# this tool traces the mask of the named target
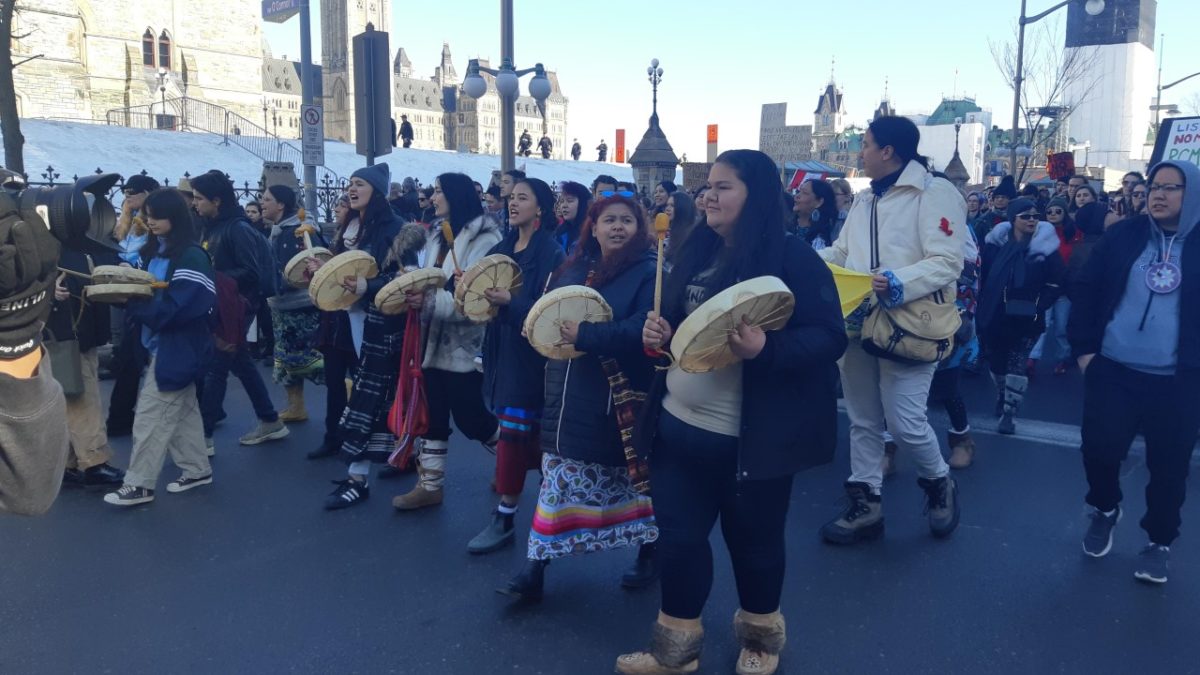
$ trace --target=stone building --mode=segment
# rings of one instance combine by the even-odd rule
[[[759,149],[773,159],[778,166],[783,166],[790,162],[806,161],[812,158],[812,125],[786,125],[787,103],[763,104],[761,115]]]
[[[760,149],[774,159],[779,166],[813,160],[818,160],[850,175],[861,167],[858,159],[863,130],[847,122],[842,92],[832,79],[819,97],[811,125],[786,125],[787,103],[764,104],[762,108],[760,130]]]
[[[14,63],[36,56],[16,68],[13,74],[19,112],[22,116],[74,119],[104,119],[110,109],[141,106],[183,96],[212,102],[252,119],[260,119],[263,94],[263,57],[259,0],[224,0],[218,7],[179,0],[103,0],[41,0],[20,3],[14,20],[12,41]],[[174,126],[172,111],[168,108],[163,124]]]
[[[300,139],[302,130],[300,116],[302,102],[301,73],[301,62],[273,58],[268,47],[264,44],[261,114],[261,118],[250,117],[272,133],[283,139]],[[319,66],[314,66],[315,73],[314,78],[318,93],[321,75]]]
[[[377,30],[387,32],[390,28],[390,0],[320,0],[321,14],[324,123],[326,139],[355,143],[353,37],[365,31],[369,22]]]

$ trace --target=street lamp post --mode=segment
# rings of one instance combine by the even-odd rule
[[[1156,140],[1160,124],[1161,111],[1163,106],[1162,101],[1162,92],[1194,77],[1200,76],[1200,71],[1177,80],[1166,85],[1162,85],[1162,68],[1165,36],[1160,36],[1159,57],[1160,59],[1157,78],[1157,91],[1154,109],[1155,114],[1153,127]]]
[[[1073,2],[1085,2],[1085,12],[1092,16],[1098,15],[1105,10],[1105,0],[1064,0],[1044,11],[1031,17],[1026,16],[1026,0],[1021,0],[1021,13],[1019,18],[1018,41],[1015,71],[1014,76],[1014,98],[1012,120],[1012,129],[1010,143],[1010,170],[1015,180],[1017,176],[1017,164],[1021,93],[1023,81],[1023,66],[1025,27],[1040,20]]]
[[[529,94],[542,106],[551,93],[551,87],[542,63],[537,63],[534,68],[516,70],[513,65],[513,0],[501,0],[501,65],[498,70],[480,66],[477,59],[470,59],[468,66],[468,71],[463,83],[463,92],[477,100],[486,94],[487,84],[480,73],[487,73],[495,77],[496,88],[501,101],[501,129],[500,150],[502,171],[506,172],[515,168],[515,115],[514,104],[519,95],[519,78],[530,73],[536,73],[529,86]]]
[[[659,59],[653,58],[647,70],[648,80],[652,85],[652,118],[657,120],[657,88],[662,78],[663,70],[659,65]]]
[[[268,134],[270,133],[268,123],[268,99],[264,96],[262,100],[263,122],[263,128],[265,133]]]
[[[167,69],[164,67],[160,67],[157,76],[158,77],[161,100],[162,116],[162,122],[159,127],[162,128],[166,121],[165,87],[165,84],[168,73]]]

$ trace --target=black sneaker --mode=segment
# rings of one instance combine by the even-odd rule
[[[933,479],[919,478],[918,485],[926,492],[925,512],[928,516],[930,530],[934,537],[941,538],[949,536],[957,527],[960,517],[960,507],[958,491],[956,481],[947,476],[941,478]]]
[[[323,443],[319,446],[305,454],[307,459],[318,459],[327,457],[331,457],[337,454],[338,448],[337,446],[327,443]]]
[[[125,474],[124,471],[106,463],[91,467],[81,472],[83,485],[88,486],[113,485],[122,485]]]
[[[369,497],[369,488],[366,482],[349,479],[331,482],[338,486],[326,499],[324,507],[327,510],[336,510],[348,507],[365,500]]]
[[[211,473],[205,476],[197,478],[191,478],[181,477],[167,484],[167,491],[171,493],[178,493],[186,491],[199,486],[208,485],[212,483],[212,477]]]
[[[1096,558],[1104,557],[1111,549],[1113,542],[1113,532],[1122,515],[1122,509],[1118,506],[1111,515],[1106,515],[1094,507],[1089,515],[1091,522],[1082,544],[1084,553],[1089,556]]]
[[[152,502],[154,499],[154,491],[129,485],[124,485],[116,491],[109,493],[104,496],[104,501],[107,503],[120,506],[130,506]]]
[[[1144,582],[1156,584],[1165,584],[1168,579],[1168,567],[1170,551],[1169,547],[1151,543],[1140,552],[1138,564],[1134,574],[1136,579]]]

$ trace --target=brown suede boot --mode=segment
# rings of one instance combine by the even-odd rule
[[[658,618],[652,629],[651,645],[647,651],[625,654],[618,657],[614,671],[623,675],[674,675],[694,673],[699,671],[699,658],[703,643],[703,630],[700,619],[681,619],[665,615],[660,611]]]
[[[444,472],[426,468],[422,466],[417,469],[420,477],[417,483],[409,493],[393,497],[392,505],[398,510],[415,510],[426,507],[439,505],[443,503],[443,490],[440,486],[444,477]],[[436,489],[432,486],[436,484]]]
[[[972,465],[975,450],[975,444],[969,432],[958,434],[952,432],[948,432],[948,443],[952,451],[948,463],[952,469],[964,469]]]
[[[284,422],[297,422],[306,421],[308,417],[305,405],[303,383],[298,384],[286,387],[286,391],[288,400],[288,408],[279,413],[279,419]]]
[[[734,622],[735,633],[742,647],[736,667],[736,675],[774,675],[779,664],[779,655],[786,642],[786,634],[784,617],[778,610],[769,614],[755,614],[740,609],[735,613]]]

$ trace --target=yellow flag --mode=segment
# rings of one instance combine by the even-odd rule
[[[872,275],[867,273],[854,272],[833,264],[827,263],[834,276],[835,284],[839,294],[841,309],[845,318],[861,305],[862,301],[871,291],[871,285]]]

